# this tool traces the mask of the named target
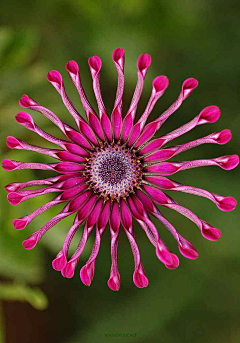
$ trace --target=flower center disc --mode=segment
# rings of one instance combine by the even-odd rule
[[[92,155],[87,164],[87,173],[90,185],[94,190],[94,191],[99,193],[106,198],[116,199],[117,201],[121,197],[125,198],[129,193],[134,191],[134,187],[137,187],[141,180],[141,163],[133,152],[127,148],[115,144],[106,146],[92,153]]]

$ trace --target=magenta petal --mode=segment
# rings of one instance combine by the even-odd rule
[[[121,64],[121,67],[123,67],[122,62],[122,60],[124,56],[124,49],[122,48],[118,48],[114,50],[112,56],[113,61],[119,64]]]
[[[57,163],[54,169],[58,172],[63,173],[71,173],[80,171],[84,169],[84,165],[76,164],[78,163],[64,162],[59,162],[61,163]]]
[[[78,185],[77,185],[65,190],[64,191],[61,196],[61,200],[67,201],[71,199],[79,193],[86,189],[87,187],[87,185],[85,184],[80,184]]]
[[[16,230],[21,230],[25,228],[28,224],[28,221],[23,219],[14,219],[13,221],[13,225]]]
[[[222,210],[223,211],[230,211],[234,210],[237,204],[237,202],[235,198],[231,197],[223,197],[223,199],[222,200],[218,200],[218,205],[217,203],[218,208]]]
[[[203,236],[204,237],[209,240],[214,241],[218,240],[220,238],[221,234],[220,230],[211,226],[211,225],[205,222],[203,222],[202,228],[201,232]]]
[[[39,236],[38,238],[38,234],[34,233],[28,237],[29,238],[25,240],[22,242],[22,246],[23,245],[25,249],[33,249],[36,245],[38,242],[40,238]]]
[[[132,146],[133,144],[139,136],[139,135],[141,131],[141,124],[139,123],[137,124],[135,124],[132,129],[130,135],[129,134],[128,146]]]
[[[134,272],[133,277],[133,281],[135,285],[139,288],[143,288],[148,286],[149,282],[148,279],[145,274],[143,266],[140,264],[136,270]]]
[[[162,145],[164,144],[165,140],[166,139],[158,138],[156,139],[155,139],[151,141],[139,151],[140,155],[146,154],[152,151],[154,151],[161,148]]]
[[[96,146],[98,146],[98,141],[97,141],[95,136],[92,130],[88,124],[82,121],[79,124],[79,129],[81,133],[83,133],[86,138]]]
[[[156,248],[156,254],[159,260],[166,265],[172,265],[173,263],[172,257],[172,253],[168,250],[163,247],[162,247],[158,244]]]
[[[154,198],[154,201],[158,203],[159,204],[166,204],[168,200],[167,199],[166,195],[160,190],[156,188],[146,185],[144,185],[143,188],[150,196]]]
[[[139,56],[137,63],[137,67],[139,71],[143,74],[143,76],[144,78],[146,74],[149,67],[151,63],[151,56],[147,54],[143,54]]]
[[[62,84],[62,78],[61,74],[57,71],[55,70],[50,71],[47,75],[47,78],[49,82],[51,82],[56,89],[61,90]]]
[[[84,193],[80,195],[75,199],[70,202],[69,207],[69,211],[73,213],[74,212],[80,208],[85,200],[93,193],[91,192],[85,191]]]
[[[81,280],[86,286],[90,286],[93,279],[94,274],[95,270],[95,261],[94,261],[89,264],[87,264],[83,267],[81,268],[80,272],[80,276]]]
[[[198,85],[198,81],[196,79],[192,78],[190,78],[186,79],[183,83],[182,87],[182,91],[184,99],[189,96],[192,92]]]
[[[86,179],[85,177],[79,177],[73,176],[73,178],[71,178],[62,182],[61,189],[62,190],[68,191],[69,189],[70,188],[71,188],[78,185],[83,182],[87,180]],[[86,187],[82,187],[83,190]]]
[[[124,49],[115,49],[112,56],[117,72],[118,78],[117,85],[116,96],[112,113],[111,118],[114,134],[116,140],[119,140],[122,127],[122,102],[124,87],[124,66],[125,62]]]
[[[169,269],[174,269],[178,267],[179,265],[179,259],[175,254],[171,253],[172,261],[172,263],[168,265],[166,264],[165,266]]]
[[[113,277],[109,278],[109,279],[107,283],[109,288],[113,290],[114,291],[118,291],[120,288],[120,283],[119,279]]]
[[[179,250],[183,256],[184,256],[189,259],[196,259],[198,257],[198,253],[194,250],[186,248],[187,249],[183,249],[183,248],[180,244],[179,246]]]
[[[111,141],[112,137],[112,129],[111,122],[108,116],[104,113],[102,113],[101,122],[102,127],[105,133],[108,140]]]
[[[17,122],[23,125],[27,128],[31,130],[34,129],[35,126],[32,118],[28,113],[23,112],[19,112],[16,116],[15,118]]]
[[[131,112],[129,113],[124,117],[122,127],[122,139],[124,143],[128,137],[130,132],[133,127],[133,120]]]
[[[159,161],[157,162],[163,161],[169,159],[174,155],[175,151],[173,149],[169,148],[170,149],[163,149],[152,154],[144,158],[144,162],[148,162]]]
[[[147,124],[144,130],[141,135],[137,141],[134,145],[135,149],[136,148],[147,142],[155,133],[157,130],[159,125],[158,122],[153,122],[148,124]]]
[[[66,65],[67,72],[68,71],[72,74],[77,75],[79,72],[79,67],[77,63],[77,61],[76,63],[73,59],[72,61],[69,61]]]
[[[61,269],[62,269],[66,266],[67,262],[66,256],[61,251],[57,256],[52,262],[52,265],[53,269],[58,270],[56,271],[61,271]]]
[[[93,56],[88,59],[88,63],[90,68],[91,73],[94,77],[101,69],[102,65],[101,59],[97,56]]]
[[[72,278],[74,275],[75,270],[76,266],[76,260],[71,261],[67,262],[67,263],[64,268],[61,269],[61,273],[64,277],[68,278]]]
[[[89,123],[92,128],[94,131],[103,142],[105,140],[103,130],[101,124],[99,120],[96,116],[95,114],[91,113],[89,113]]]
[[[163,189],[170,189],[174,187],[174,186],[173,182],[165,177],[159,176],[153,177],[155,176],[147,176],[146,175],[145,180],[154,184],[158,186]]]
[[[95,195],[94,195],[88,200],[87,200],[79,210],[78,213],[78,218],[79,220],[83,220],[87,217],[88,217],[94,206],[96,201],[97,196]]]
[[[81,83],[80,77],[79,68],[78,64],[74,61],[70,61],[66,64],[66,68],[68,72],[70,77],[76,88],[80,97],[82,104],[86,113],[87,118],[89,119],[90,112],[91,113],[95,115],[95,111],[94,110],[90,104],[87,98]],[[72,110],[75,112],[72,112],[77,120],[78,125],[79,123],[79,118],[76,117],[76,113],[78,114],[74,107],[72,105]],[[67,106],[68,99],[66,96],[65,99],[67,102],[65,100],[65,105]]]
[[[88,149],[91,149],[92,147],[88,141],[87,142],[86,138],[81,135],[81,134],[74,130],[70,130],[66,132],[68,138],[73,141],[80,145],[81,146]]]
[[[122,116],[120,112],[116,109],[112,114],[112,122],[113,126],[114,136],[116,140],[119,140],[122,127]]]
[[[217,143],[223,145],[221,144],[225,144],[227,143],[231,140],[232,136],[231,131],[229,129],[226,129],[222,130],[219,134],[219,135],[217,139],[216,138]]]
[[[78,145],[74,143],[70,143],[66,142],[65,145],[65,149],[66,149],[70,152],[74,154],[80,155],[81,156],[88,157],[89,155],[89,153],[84,149]]]
[[[10,204],[14,205],[18,205],[24,197],[24,196],[21,195],[16,192],[12,192],[8,194],[8,200]]]
[[[104,205],[103,203],[103,207],[98,219],[98,228],[101,229],[105,229],[109,219],[110,213],[110,203],[108,200],[107,203],[106,201]]]
[[[27,95],[25,94],[24,94],[19,101],[20,106],[26,108],[30,107],[31,106],[37,105],[37,103]]]
[[[220,157],[215,159],[215,161],[219,163],[219,165],[222,169],[229,170],[233,169],[237,167],[239,163],[239,156],[235,154],[236,155],[229,155]]]
[[[22,183],[13,182],[15,183],[11,183],[5,186],[4,186],[6,190],[8,193],[17,191],[21,189],[21,187]]]
[[[136,193],[139,198],[144,205],[145,209],[149,212],[154,212],[154,207],[153,203],[149,197],[147,196],[142,192],[138,190],[137,191]]]
[[[86,159],[79,156],[66,151],[59,151],[61,152],[57,152],[56,154],[60,159],[64,161],[77,162],[81,163],[86,161]]]
[[[168,78],[166,76],[160,75],[155,78],[152,83],[152,92],[145,110],[142,115],[139,119],[137,123],[141,123],[141,128],[142,130],[144,126],[156,103],[163,94],[168,86],[169,82]]]
[[[171,175],[177,172],[180,167],[177,166],[172,163],[168,162],[164,162],[166,163],[161,163],[157,165],[150,166],[145,168],[147,172],[161,173],[159,174],[163,175]]]
[[[15,161],[9,159],[5,159],[4,161],[3,159],[2,165],[3,169],[9,171],[16,169],[17,167],[21,165],[21,162]]]
[[[133,200],[133,199],[129,197],[128,200],[129,205],[133,215],[135,219],[136,219],[142,220],[143,212],[142,214],[141,202],[135,197],[135,204]],[[137,205],[139,204],[139,209]],[[137,200],[138,202],[137,204],[136,202]]]
[[[9,148],[14,149],[18,148],[19,146],[21,149],[21,145],[19,141],[19,140],[14,137],[10,136],[7,137],[7,141],[6,143]]]
[[[170,159],[170,158],[195,147],[204,144],[226,144],[231,138],[231,134],[230,130],[227,130],[227,129],[222,131],[213,133],[209,135],[199,139],[185,143],[185,144],[173,146],[168,148],[158,150],[158,151],[149,154],[145,157],[144,158],[144,162],[149,162],[158,161],[158,162]],[[163,136],[162,142],[167,141],[167,135],[166,135],[164,140]],[[180,129],[178,133],[183,134],[183,132],[181,133]],[[162,145],[161,141],[160,140],[160,145]],[[150,152],[151,150],[151,146],[149,150]],[[158,141],[156,140],[155,140],[151,142]],[[174,136],[173,134],[172,139]],[[142,152],[141,150],[140,155]],[[147,147],[148,149],[148,144]],[[153,147],[154,149],[154,144]]]
[[[179,242],[178,247],[179,245],[179,250],[184,257],[191,259],[196,259],[198,257],[198,253],[192,243],[191,243],[179,234],[178,236],[179,238]]]
[[[115,202],[114,201],[111,213],[110,222],[111,226],[114,231],[117,231],[120,225],[120,220],[121,220],[119,211],[118,204],[119,203]]]
[[[169,83],[169,81],[167,77],[163,75],[159,75],[161,76],[158,76],[154,79],[152,83],[154,91],[157,93],[161,93],[168,87]]]
[[[125,228],[130,228],[132,225],[132,216],[130,210],[127,205],[125,201],[123,200],[122,199],[121,206],[121,217],[122,223]]]
[[[115,271],[114,268],[112,268],[110,276],[107,283],[109,288],[115,291],[118,291],[120,288],[120,275],[117,269],[117,267]]]
[[[200,112],[199,116],[199,120],[201,120],[203,122],[212,123],[216,122],[219,118],[221,113],[219,108],[217,106],[213,105],[205,108]]]

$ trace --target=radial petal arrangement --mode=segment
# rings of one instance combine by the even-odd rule
[[[112,290],[120,290],[120,274],[118,268],[118,243],[120,231],[125,232],[133,253],[134,262],[133,283],[140,288],[147,287],[148,281],[140,256],[139,248],[135,238],[134,219],[144,231],[155,249],[157,258],[169,269],[175,269],[179,264],[179,258],[170,250],[160,237],[158,230],[152,221],[151,216],[157,218],[173,236],[178,245],[179,251],[185,258],[194,259],[198,257],[198,253],[192,243],[182,236],[161,212],[161,206],[169,208],[185,216],[197,226],[203,236],[209,240],[217,240],[221,234],[219,230],[200,218],[190,210],[177,203],[164,191],[175,191],[197,195],[209,199],[222,211],[232,211],[236,205],[236,200],[231,197],[212,193],[206,190],[182,184],[167,177],[185,170],[205,166],[217,166],[226,170],[231,170],[239,164],[239,155],[227,155],[210,159],[199,159],[191,161],[168,161],[173,157],[202,144],[226,144],[231,138],[231,130],[225,129],[187,143],[165,147],[169,142],[193,129],[197,126],[217,121],[221,115],[218,106],[208,106],[189,122],[167,134],[153,138],[166,120],[175,112],[198,85],[198,81],[192,77],[184,80],[179,94],[171,106],[155,120],[146,123],[158,99],[163,95],[169,84],[168,77],[160,75],[153,80],[150,98],[143,113],[136,121],[137,108],[142,92],[146,75],[152,59],[148,54],[142,54],[137,61],[137,84],[128,110],[124,114],[122,103],[124,88],[124,69],[125,57],[123,49],[116,49],[112,56],[117,72],[117,83],[116,96],[112,112],[108,114],[102,97],[100,83],[101,60],[97,55],[88,59],[98,110],[96,113],[89,102],[82,86],[78,64],[74,61],[69,61],[65,67],[78,93],[85,112],[84,117],[79,113],[67,95],[61,74],[54,70],[48,73],[47,78],[59,94],[64,105],[75,120],[76,128],[70,126],[61,120],[50,110],[42,106],[27,95],[23,95],[19,102],[22,107],[41,113],[56,125],[65,136],[63,140],[55,137],[39,128],[27,112],[19,112],[16,116],[16,121],[48,141],[57,145],[55,150],[32,145],[20,139],[11,136],[7,136],[7,146],[11,149],[19,149],[28,150],[47,155],[56,160],[51,163],[24,162],[7,159],[3,160],[3,167],[6,171],[25,169],[37,169],[55,171],[57,175],[45,179],[11,183],[5,187],[8,193],[8,200],[13,206],[31,198],[49,193],[56,193],[52,200],[24,217],[12,220],[15,229],[22,230],[39,215],[58,204],[64,205],[61,211],[41,228],[29,236],[22,244],[27,249],[33,249],[44,234],[65,217],[75,214],[75,219],[64,241],[60,251],[52,263],[53,268],[61,272],[64,277],[72,278],[84,248],[90,236],[94,236],[93,248],[88,260],[80,271],[80,278],[85,285],[90,285],[94,277],[96,261],[104,233],[109,226],[111,245],[111,267],[108,285]],[[73,255],[69,257],[69,248],[75,234],[83,223],[82,236]],[[38,189],[27,189],[34,186],[43,186]]]

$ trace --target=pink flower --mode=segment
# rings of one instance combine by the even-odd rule
[[[47,179],[13,183],[6,186],[9,202],[14,205],[37,196],[52,192],[59,193],[56,197],[30,214],[13,221],[14,228],[21,231],[36,217],[57,204],[63,203],[64,207],[59,213],[22,243],[26,249],[33,249],[44,234],[57,223],[71,214],[76,213],[75,220],[66,237],[62,248],[52,263],[54,269],[61,271],[62,275],[69,278],[73,276],[82,252],[90,235],[95,231],[95,239],[91,255],[80,271],[80,278],[85,285],[90,285],[94,277],[96,260],[103,235],[108,224],[110,229],[112,262],[108,286],[113,290],[118,290],[120,286],[120,277],[117,260],[119,231],[121,226],[126,234],[132,249],[135,265],[133,281],[137,287],[146,287],[148,282],[134,235],[133,218],[138,222],[155,248],[158,259],[169,269],[175,269],[179,264],[179,258],[170,251],[160,237],[157,229],[151,220],[150,215],[156,217],[170,232],[176,240],[181,254],[190,259],[198,258],[198,254],[194,246],[176,230],[174,226],[163,216],[156,204],[175,210],[195,223],[204,237],[210,240],[217,240],[220,236],[220,231],[165,194],[164,190],[181,192],[193,194],[207,198],[213,202],[223,211],[232,211],[237,204],[234,198],[211,193],[205,190],[182,184],[172,180],[167,177],[183,170],[204,166],[217,166],[226,170],[231,170],[239,164],[239,158],[236,154],[209,159],[202,159],[191,161],[169,162],[170,159],[189,149],[206,143],[225,144],[231,139],[231,132],[227,129],[213,133],[202,138],[180,145],[165,147],[168,143],[199,125],[216,122],[219,118],[221,112],[217,106],[206,107],[188,123],[169,133],[153,140],[153,137],[170,115],[175,112],[198,85],[197,79],[191,78],[185,80],[176,101],[158,118],[146,124],[147,120],[157,101],[164,93],[169,83],[167,76],[158,76],[153,80],[152,92],[145,110],[139,120],[135,120],[137,108],[146,75],[152,59],[148,54],[141,55],[137,62],[137,83],[130,106],[126,114],[122,114],[122,99],[124,87],[124,49],[116,49],[112,56],[118,75],[118,82],[114,107],[109,118],[101,95],[100,82],[101,59],[95,55],[88,60],[93,82],[93,87],[98,107],[97,115],[86,97],[81,82],[78,64],[74,61],[67,62],[66,68],[78,92],[86,114],[86,120],[79,114],[66,93],[62,77],[58,71],[50,71],[46,77],[60,95],[64,104],[75,120],[77,129],[73,128],[59,119],[54,113],[26,95],[19,100],[21,106],[41,113],[54,123],[66,136],[65,140],[58,139],[39,128],[30,115],[24,112],[18,113],[16,117],[17,122],[56,145],[59,149],[48,149],[29,144],[10,135],[7,139],[8,148],[29,150],[48,155],[60,161],[48,164],[40,163],[26,163],[7,159],[2,162],[4,170],[37,169],[55,171],[58,175]],[[69,247],[76,232],[83,222],[84,226],[81,239],[75,252],[70,258],[68,255]],[[42,188],[30,190],[23,189],[41,184]]]

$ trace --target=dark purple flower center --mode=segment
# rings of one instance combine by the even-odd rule
[[[93,152],[86,166],[86,175],[88,176],[90,185],[94,191],[99,193],[106,198],[117,199],[121,197],[125,198],[130,193],[134,191],[134,188],[138,186],[141,180],[142,174],[142,169],[141,164],[137,157],[130,149],[115,144],[113,145],[108,145]]]

